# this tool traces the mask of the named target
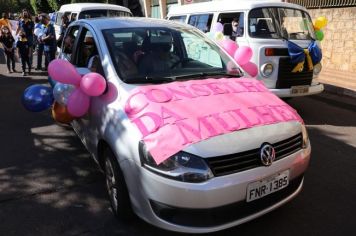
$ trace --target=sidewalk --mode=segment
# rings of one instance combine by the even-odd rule
[[[334,94],[350,96],[351,97],[356,98],[356,75],[353,74],[349,72],[339,71],[327,69],[323,68],[323,69],[317,80],[321,83],[323,83],[325,88],[325,92],[334,93]]]

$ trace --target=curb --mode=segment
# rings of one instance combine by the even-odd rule
[[[333,85],[327,84],[323,84],[324,86],[324,92],[328,93],[335,94],[343,96],[347,96],[349,97],[356,98],[356,91],[345,88],[339,87]]]

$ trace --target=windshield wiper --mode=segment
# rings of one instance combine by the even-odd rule
[[[224,72],[201,72],[197,73],[189,74],[177,76],[174,78],[178,79],[193,78],[197,78],[211,76],[222,76],[231,78],[234,77],[241,77],[241,75],[235,74],[231,74]]]
[[[131,77],[124,80],[124,82],[129,84],[142,83],[151,83],[153,84],[167,82],[171,82],[175,80],[177,78],[173,77],[159,77],[149,76],[143,77],[144,76],[140,77]]]
[[[212,76],[220,76],[232,78],[240,77],[243,75],[235,74],[231,74],[224,72],[198,72],[200,73],[195,73],[183,75],[174,76],[160,77],[149,76],[143,77],[133,77],[125,79],[124,82],[129,84],[144,83],[149,83],[156,84],[175,81],[178,79],[183,79],[198,78]]]

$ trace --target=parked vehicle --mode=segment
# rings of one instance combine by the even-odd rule
[[[94,71],[103,75],[107,82],[107,90],[104,95],[92,98],[88,114],[73,121],[72,126],[94,159],[105,172],[106,184],[114,214],[122,218],[130,216],[131,209],[140,217],[151,224],[168,230],[191,233],[213,232],[241,224],[260,216],[288,202],[300,192],[303,184],[303,175],[309,163],[311,148],[306,129],[301,120],[273,122],[274,117],[296,117],[291,108],[255,80],[243,79],[237,64],[215,43],[194,27],[164,20],[141,18],[103,18],[79,20],[72,23],[67,31],[59,57],[69,60],[82,75],[89,71],[88,64],[92,56],[100,60]],[[213,116],[220,122],[222,131],[218,131],[218,123],[210,127],[209,120],[202,121],[196,131],[187,128],[189,124],[182,124],[188,119],[180,119],[179,109],[187,114],[209,110],[216,112],[228,104],[216,98],[231,98],[239,95],[239,99],[229,100],[231,105],[243,109],[247,104],[257,111],[261,105],[271,102],[282,104],[286,112],[271,106],[274,114],[261,110],[261,119],[248,121],[253,115],[245,117],[245,129],[242,124],[231,127],[216,115],[206,116],[206,120]],[[162,118],[156,119],[151,112],[143,113],[150,105],[148,99],[153,99],[158,108],[162,104]],[[174,133],[166,135],[150,136],[162,131],[163,127],[170,127],[164,131]],[[194,104],[207,98],[211,99],[208,104],[200,106]],[[157,150],[167,156],[157,162]],[[229,87],[230,83],[241,83],[246,83],[241,87]],[[172,108],[163,107],[166,102],[176,102]],[[178,144],[184,146],[177,152],[171,150]],[[177,131],[178,123],[182,128],[186,135]],[[268,98],[258,96],[261,89]],[[205,137],[205,132],[216,132],[210,135]],[[132,113],[141,115],[133,119]],[[173,94],[163,91],[164,87]],[[157,149],[163,143],[163,148]]]
[[[291,62],[288,51],[288,40],[306,49],[315,39],[315,34],[312,22],[310,16],[305,8],[299,5],[278,1],[248,1],[244,0],[240,1],[223,0],[185,5],[171,7],[167,17],[170,20],[182,22],[192,25],[204,32],[210,31],[211,27],[218,22],[222,23],[224,27],[224,35],[233,39],[240,45],[249,45],[253,50],[253,56],[252,61],[259,67],[257,78],[263,81],[270,90],[280,97],[290,97],[310,95],[319,93],[323,91],[323,85],[314,80],[321,71],[321,63],[314,66],[313,70],[309,70],[305,62],[304,69],[300,72],[292,72],[294,66]],[[237,36],[232,36],[232,21],[235,17],[238,21]]]
[[[122,6],[110,4],[98,3],[74,3],[72,4],[66,4],[62,5],[58,12],[56,12],[55,17],[55,25],[56,35],[58,38],[60,34],[60,27],[62,23],[62,16],[67,15],[70,21],[74,21],[80,19],[94,18],[101,17],[113,17],[132,16],[131,11],[127,8]]]

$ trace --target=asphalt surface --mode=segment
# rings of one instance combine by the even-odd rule
[[[49,112],[33,113],[27,112],[21,105],[20,98],[25,88],[34,83],[47,83],[46,74],[42,72],[32,76],[22,77],[19,73],[10,75],[6,74],[5,65],[0,65],[0,235],[178,235],[178,234],[162,230],[148,224],[137,218],[129,222],[123,222],[115,219],[111,212],[104,186],[104,178],[70,127],[60,126],[54,123]],[[288,102],[296,109],[304,119],[308,129],[312,145],[312,159],[305,177],[304,189],[297,198],[280,208],[264,216],[246,224],[210,235],[343,235],[355,235],[356,211],[356,99],[326,94],[315,96],[293,99]]]

